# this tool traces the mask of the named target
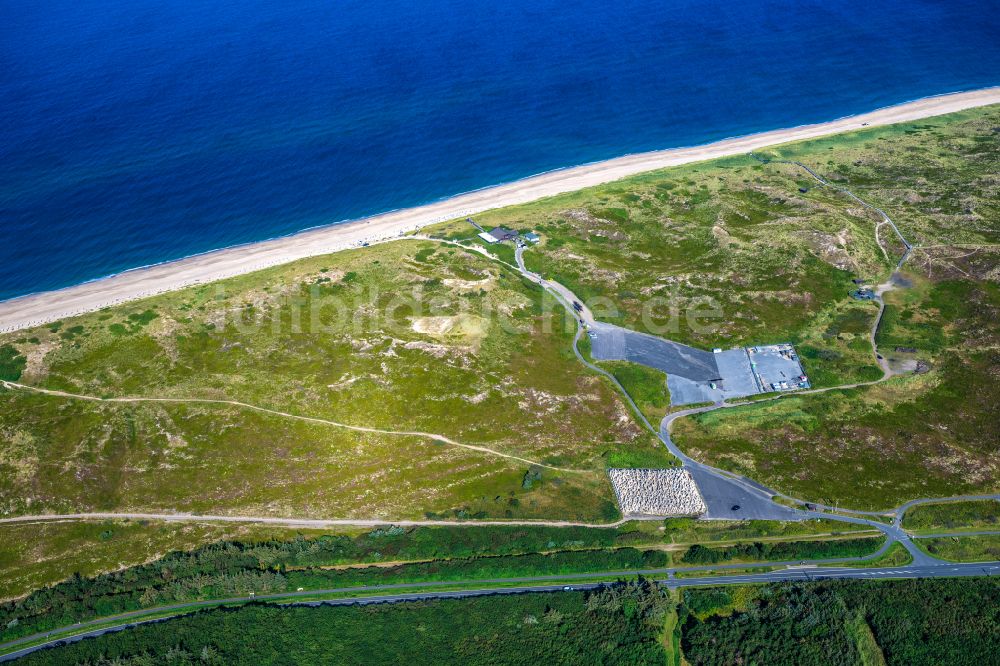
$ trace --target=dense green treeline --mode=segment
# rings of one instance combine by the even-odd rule
[[[863,581],[846,580],[686,589],[677,603],[668,591],[642,579],[587,592],[530,593],[364,606],[283,607],[258,603],[232,609],[214,609],[33,653],[20,663],[149,666],[156,664],[305,664],[328,663],[376,664],[397,663],[420,664],[663,664],[681,657],[692,666],[715,664],[818,666],[885,664],[892,666],[991,664],[1000,648],[1000,581],[984,578]]]
[[[686,590],[680,614],[683,653],[692,666],[707,664],[766,664],[770,666],[833,666],[839,664],[861,664],[881,653],[889,666],[993,664],[1000,649],[1000,582],[990,578],[872,581],[825,581],[817,583],[785,583],[757,587],[711,588]]]
[[[623,570],[644,570],[670,566],[670,556],[663,550],[641,550],[630,548],[609,550],[565,551],[546,554],[535,553],[513,556],[441,560],[386,567],[351,568],[332,570],[311,568],[284,572],[290,587],[318,588],[322,586],[339,586],[387,583],[403,581],[471,580],[501,577]]]
[[[23,598],[0,604],[0,642],[93,618],[178,602],[310,589],[325,589],[389,583],[500,578],[536,575],[653,569],[670,566],[671,560],[664,550],[643,550],[654,545],[722,537],[792,536],[841,526],[822,522],[784,523],[754,521],[708,525],[687,519],[666,520],[661,530],[647,524],[627,524],[615,529],[582,527],[502,526],[475,528],[449,526],[404,528],[392,526],[354,534],[331,534],[299,538],[218,542],[189,551],[172,552],[152,562],[93,577],[76,576]],[[805,558],[807,546],[790,545]],[[818,556],[830,556],[823,546],[816,545]],[[860,555],[875,548],[863,543]]]
[[[23,659],[25,664],[115,664],[127,666],[162,664],[375,664],[583,664],[663,664],[663,650],[657,637],[674,605],[667,592],[646,581],[613,587],[587,595],[577,592],[523,594],[353,607],[283,608],[266,605],[249,605],[238,609],[206,611],[160,623],[151,624],[59,648],[37,652]]]
[[[92,578],[75,577],[57,585],[37,591],[27,597],[0,605],[0,640],[6,641],[29,634],[73,624],[79,621],[176,602],[310,589],[326,589],[390,583],[477,579],[661,568],[671,564],[665,550],[640,550],[630,547],[515,554],[485,557],[470,556],[376,567],[323,568],[347,560],[359,561],[374,554],[372,548],[383,544],[390,553],[425,556],[442,548],[442,544],[424,543],[418,529],[412,539],[403,538],[407,530],[389,528],[356,537],[337,536],[248,544],[221,542],[190,551],[173,553],[151,563]],[[517,552],[523,548],[581,547],[594,539],[567,540],[563,533],[559,541],[541,541],[545,532],[519,534],[518,530],[507,530],[512,538],[500,551]],[[460,541],[451,552],[472,553],[472,543]],[[607,530],[598,541],[614,541],[615,532]],[[407,546],[393,549],[392,543],[406,542]]]
[[[681,559],[684,564],[712,564],[731,560],[744,561],[783,561],[803,559],[819,559],[866,556],[876,552],[884,542],[884,537],[815,541],[771,542],[754,542],[721,547],[707,547],[696,544],[690,547]]]

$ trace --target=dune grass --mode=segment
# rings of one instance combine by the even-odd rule
[[[634,363],[623,361],[610,361],[599,364],[613,375],[627,392],[653,427],[658,427],[659,423],[666,414],[670,404],[669,391],[666,384],[666,374],[658,370]]]
[[[966,501],[926,504],[917,505],[909,509],[903,517],[902,526],[909,531],[927,533],[966,530],[1000,529],[1000,500],[973,500]]]
[[[1000,535],[970,535],[966,536],[924,538],[913,540],[919,547],[938,558],[958,562],[991,562],[1000,561]]]
[[[319,517],[553,517],[607,520],[618,516],[603,468],[608,455],[640,455],[668,465],[673,458],[642,429],[610,385],[578,363],[571,351],[572,327],[564,310],[514,273],[466,250],[418,241],[403,241],[304,261],[97,312],[5,338],[27,359],[21,382],[41,387],[101,397],[145,396],[234,400],[291,414],[389,430],[427,432],[577,473],[544,470],[531,486],[524,483],[530,464],[421,437],[364,433],[225,405],[160,403],[96,403],[10,390],[0,392],[1,467],[0,513],[139,509]]]
[[[984,493],[997,490],[995,470],[1000,463],[995,443],[1000,435],[996,376],[1000,363],[1000,330],[994,325],[1000,315],[1000,288],[989,277],[989,265],[952,260],[950,270],[939,265],[935,274],[907,271],[903,275],[909,286],[888,292],[885,318],[878,338],[879,350],[902,375],[876,386],[789,397],[687,418],[673,424],[676,443],[696,457],[761,481],[802,499],[866,509],[887,509],[914,498]],[[914,374],[919,364],[926,372]]]

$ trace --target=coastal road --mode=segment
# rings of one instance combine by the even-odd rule
[[[670,435],[671,424],[677,419],[713,410],[739,406],[739,403],[718,403],[667,414],[657,428],[653,427],[639,409],[629,393],[612,374],[588,361],[579,350],[579,341],[588,328],[606,337],[610,328],[619,329],[631,335],[654,339],[656,337],[597,322],[588,308],[571,290],[555,281],[547,280],[526,268],[523,255],[525,249],[519,245],[515,251],[517,267],[523,276],[548,290],[572,313],[571,303],[578,302],[583,306],[578,319],[578,329],[573,341],[573,351],[583,365],[609,379],[616,387],[642,423],[661,440],[670,452],[681,461],[684,468],[692,475],[706,504],[707,510],[703,517],[714,519],[748,519],[794,521],[812,518],[822,518],[868,526],[879,530],[887,536],[886,550],[895,541],[900,542],[910,554],[917,565],[929,565],[940,561],[924,552],[911,542],[910,537],[900,526],[902,512],[897,512],[895,522],[891,525],[859,515],[847,516],[798,509],[777,503],[773,499],[778,493],[752,480],[692,459],[677,447]],[[851,387],[842,386],[798,392],[798,394],[820,392]],[[871,333],[871,341],[874,352],[877,322]],[[865,384],[875,384],[888,378],[888,373],[883,378]],[[908,249],[910,244],[900,236]],[[872,512],[860,512],[871,517]],[[621,343],[619,347],[627,347],[627,343]]]
[[[901,521],[903,516],[907,510],[919,505],[930,504],[936,504],[952,502],[961,502],[987,500],[1000,501],[1000,494],[975,494],[973,495],[965,495],[955,496],[943,499],[925,498],[911,500],[901,505],[896,510],[897,516],[896,520]]]
[[[600,575],[608,578],[644,575],[669,588],[833,579],[885,580],[889,579],[993,576],[1000,573],[1000,562],[976,564],[946,564],[860,569],[845,567],[792,566],[775,571],[759,573],[676,578],[677,569],[612,572]],[[572,576],[542,576],[529,578],[474,581],[471,585],[506,584],[511,587],[440,591],[426,590],[415,592],[394,593],[389,590],[408,586],[404,584],[331,589],[258,596],[253,601],[268,601],[291,606],[345,606],[425,600],[452,599],[489,595],[552,592],[566,589],[587,590],[599,588],[603,583],[571,583]],[[67,626],[0,645],[0,651],[44,639],[48,636],[77,629],[79,633],[14,650],[0,656],[0,662],[8,662],[43,649],[125,630],[147,623],[163,621],[202,608],[250,601],[247,597],[230,597],[154,608]],[[295,597],[303,597],[356,592],[371,591],[367,595],[331,600],[295,601]],[[121,624],[87,630],[88,626],[103,624],[120,619]],[[436,582],[424,586],[455,586],[462,582]],[[564,581],[557,584],[536,582],[554,578]],[[578,578],[594,578],[595,574],[578,574]],[[151,614],[160,614],[158,618],[140,619]],[[172,610],[178,611],[168,617],[161,617]],[[748,568],[744,565],[733,565],[728,568]]]

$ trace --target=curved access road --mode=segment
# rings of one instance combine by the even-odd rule
[[[943,498],[924,498],[911,500],[899,506],[896,510],[897,515],[896,520],[901,521],[906,511],[918,505],[950,503],[968,501],[993,500],[1000,501],[1000,494],[972,494],[970,495],[962,495]]]

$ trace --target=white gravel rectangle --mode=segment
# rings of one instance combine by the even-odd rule
[[[609,469],[609,475],[624,516],[695,516],[704,513],[707,508],[694,480],[688,471],[682,468],[669,469]]]

